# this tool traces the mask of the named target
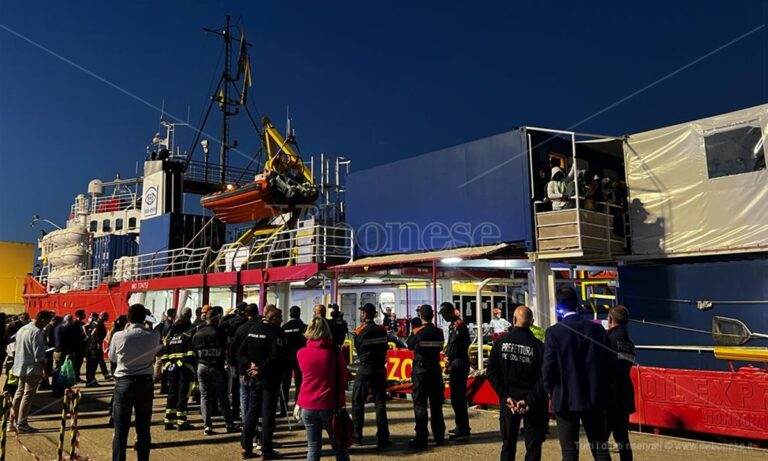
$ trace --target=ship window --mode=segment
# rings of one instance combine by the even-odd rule
[[[119,218],[115,220],[115,230],[118,231],[122,230],[123,228],[123,219]]]
[[[136,228],[136,218],[134,217],[132,217],[128,219],[128,229],[132,229]]]
[[[90,232],[97,232],[98,228],[98,222],[95,220],[90,222]]]
[[[708,175],[710,179],[758,171],[766,170],[766,160],[764,148],[764,137],[760,128],[755,121],[746,126],[714,131],[704,136]]]
[[[111,223],[109,219],[106,219],[102,221],[102,232],[110,232],[111,230]]]

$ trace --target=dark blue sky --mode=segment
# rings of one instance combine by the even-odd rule
[[[146,101],[185,118],[190,105],[193,124],[203,110],[220,51],[220,43],[200,29],[220,26],[226,13],[239,20],[250,41],[254,81],[251,96],[260,114],[271,116],[282,130],[288,103],[303,153],[343,154],[353,159],[353,168],[360,169],[525,125],[566,128],[766,23],[765,3],[757,0],[721,1],[567,2],[423,2],[153,2],[9,2],[0,3],[0,182],[0,240],[34,241],[38,231],[29,228],[30,216],[36,213],[63,224],[75,194],[85,192],[89,179],[132,176],[158,126],[158,111],[12,34],[8,28]],[[761,29],[579,126],[578,131],[625,134],[764,103],[766,99],[766,47],[768,28]],[[259,147],[245,120],[234,125],[243,151],[251,154]],[[178,138],[186,148],[190,141],[189,131]],[[382,178],[382,187],[397,183],[395,178]],[[217,134],[215,123],[205,130]]]

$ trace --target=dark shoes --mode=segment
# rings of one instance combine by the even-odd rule
[[[266,451],[262,450],[261,457],[262,461],[278,459],[280,455],[277,451],[273,450],[270,450]]]
[[[413,439],[409,439],[408,444],[409,448],[414,449],[423,449],[428,447],[428,444],[426,440]]]
[[[185,422],[181,424],[177,424],[176,427],[177,431],[181,431],[194,430],[195,426],[188,422]]]
[[[211,436],[216,434],[216,432],[210,427],[205,427],[204,430],[204,435],[207,436]]]
[[[228,425],[226,428],[226,433],[235,433],[240,432],[240,430],[237,426],[233,425]]]
[[[458,442],[461,441],[465,441],[469,439],[471,434],[468,432],[456,432],[450,435],[449,436],[449,440]]]
[[[244,460],[255,459],[256,457],[256,455],[252,452],[247,451],[243,450],[241,453],[241,459]]]
[[[174,430],[175,428],[175,424],[171,423],[164,423],[164,430],[169,431]]]
[[[27,434],[34,433],[38,432],[39,430],[27,424],[22,424],[24,425],[18,425],[17,428],[18,432],[21,433]]]
[[[393,445],[393,442],[389,439],[385,440],[382,440],[378,441],[376,445],[377,449],[384,449],[389,447]]]

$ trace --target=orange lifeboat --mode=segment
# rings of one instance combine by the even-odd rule
[[[219,220],[227,224],[251,222],[281,214],[281,207],[272,202],[272,194],[267,180],[260,178],[255,181],[240,187],[229,188],[223,191],[214,193],[201,198],[201,206],[214,212]]]

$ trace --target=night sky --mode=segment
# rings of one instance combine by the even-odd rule
[[[94,178],[132,177],[158,127],[160,105],[173,115],[197,124],[220,66],[221,41],[201,30],[222,26],[228,13],[254,44],[250,50],[254,84],[250,94],[254,116],[269,115],[282,131],[288,104],[303,154],[339,154],[353,159],[353,169],[360,169],[526,125],[621,135],[756,105],[766,102],[766,8],[759,0],[608,2],[493,2],[433,1],[345,2],[147,2],[22,2],[0,1],[0,240],[34,241],[39,233],[28,225],[34,213],[63,225],[74,197]],[[233,155],[232,163],[244,165],[259,145],[245,116],[232,124],[243,156]],[[192,131],[181,129],[177,141],[186,150],[192,141]],[[383,178],[371,187],[398,187],[397,178]],[[204,128],[214,136],[219,131],[217,118]],[[65,62],[28,41],[32,41],[70,62]]]

